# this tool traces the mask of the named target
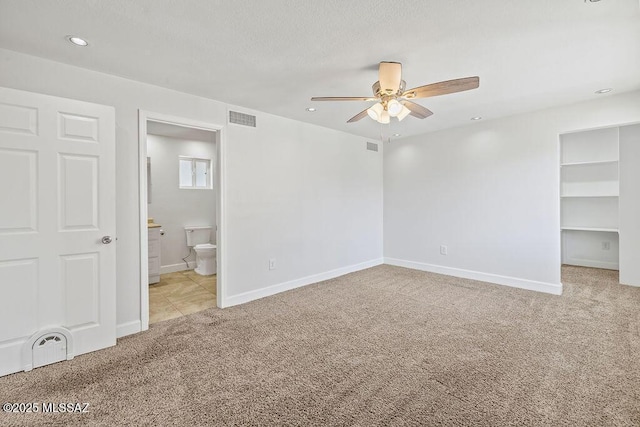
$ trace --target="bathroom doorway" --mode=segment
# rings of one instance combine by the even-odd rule
[[[140,171],[140,242],[141,324],[143,331],[151,324],[222,305],[223,253],[222,177],[223,131],[222,126],[149,112],[139,111]]]

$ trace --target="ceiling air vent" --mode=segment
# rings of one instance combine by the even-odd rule
[[[367,142],[367,150],[372,151],[378,152],[378,144],[370,142]]]
[[[252,127],[256,127],[256,116],[251,115],[238,112],[234,111],[229,111],[229,123]]]

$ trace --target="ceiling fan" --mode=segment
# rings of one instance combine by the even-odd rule
[[[479,77],[469,77],[439,82],[405,90],[405,82],[402,78],[402,64],[397,62],[379,62],[379,80],[372,85],[374,97],[312,97],[311,101],[378,101],[374,105],[357,114],[346,122],[349,123],[355,122],[367,116],[383,124],[388,124],[391,117],[397,117],[400,122],[409,115],[422,119],[431,116],[432,112],[423,106],[411,101],[412,99],[432,97],[479,88]]]

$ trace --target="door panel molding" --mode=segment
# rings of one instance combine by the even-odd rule
[[[115,112],[114,107],[0,87],[0,198],[8,201],[0,213],[0,291],[3,297],[0,301],[0,376],[24,369],[24,346],[32,337],[55,328],[71,331],[74,350],[71,356],[101,349],[116,344],[116,244],[106,245],[101,243],[102,236],[116,234],[115,187]]]

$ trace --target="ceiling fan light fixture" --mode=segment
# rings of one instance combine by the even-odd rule
[[[399,114],[396,116],[399,121],[401,121],[408,116],[411,112],[406,106],[402,105],[402,108]]]
[[[390,122],[390,116],[388,112],[383,109],[383,110],[378,121],[379,123],[384,124],[389,124]]]
[[[379,121],[384,111],[384,106],[380,103],[376,103],[371,107],[367,110],[367,114],[374,120]]]
[[[389,115],[389,116],[394,117],[398,116],[401,113],[404,106],[399,102],[395,99],[393,99],[387,102],[387,111]]]
[[[402,77],[402,64],[398,62],[381,61],[378,68],[378,80],[372,85],[373,97],[312,97],[311,101],[352,101],[375,102],[375,104],[361,111],[347,121],[347,123],[354,123],[368,116],[379,123],[388,124],[391,117],[397,117],[399,121],[410,115],[419,119],[425,119],[434,113],[423,106],[411,101],[415,98],[426,98],[471,90],[479,88],[479,77],[475,76],[455,79],[433,83],[405,90],[406,84]]]

